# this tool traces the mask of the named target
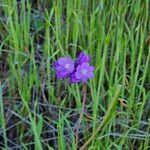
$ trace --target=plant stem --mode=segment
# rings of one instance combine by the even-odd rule
[[[76,132],[76,145],[78,145],[78,134],[81,122],[82,121],[84,112],[86,100],[87,86],[85,83],[83,86],[83,95],[82,108],[80,115],[79,121],[77,125]]]
[[[98,126],[96,131],[95,132],[94,131],[92,135],[87,141],[79,150],[83,150],[86,149],[86,148],[91,142],[95,137],[99,131],[103,131],[102,130],[110,120],[114,112],[115,108],[116,104],[117,106],[118,98],[121,88],[121,86],[117,86],[114,96],[114,99],[113,97],[112,102],[107,111],[104,117],[104,118],[99,126]]]

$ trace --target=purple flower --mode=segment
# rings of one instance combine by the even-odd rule
[[[70,76],[70,83],[76,83],[80,82],[80,80],[76,78],[75,74],[76,72],[75,70]]]
[[[54,67],[56,71],[56,77],[59,78],[64,78],[69,77],[72,72],[73,72],[75,68],[74,61],[69,57],[62,57],[60,58],[54,63]]]
[[[89,65],[90,59],[91,59],[89,55],[85,54],[84,52],[80,52],[80,54],[79,54],[75,63],[74,62],[71,58],[72,57],[62,57],[57,60],[54,64],[54,68],[56,72],[56,77],[59,78],[68,78],[70,79],[70,83],[74,83],[83,82],[83,83],[87,82],[87,80],[92,78],[94,77],[94,73],[93,73],[95,68],[94,67]]]
[[[86,80],[93,78],[94,77],[94,73],[93,72],[95,68],[94,67],[89,65],[89,63],[82,63],[82,64],[77,66],[76,69],[76,71],[74,75],[72,75],[71,79],[73,80],[71,81],[75,81],[72,83],[76,83],[76,81],[79,81],[77,80],[84,82],[84,83],[88,81]]]
[[[78,56],[75,64],[77,65],[81,65],[83,63],[89,63],[91,59],[91,57],[83,52],[80,52]]]

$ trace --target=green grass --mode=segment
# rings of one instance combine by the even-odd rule
[[[150,16],[150,4],[149,0],[92,0],[65,0],[34,0],[34,2],[27,0],[0,0],[0,101],[0,149],[51,149],[57,149],[61,150],[70,149],[74,150],[81,149],[87,144],[86,148],[92,150],[115,149],[119,150],[123,149],[127,150],[132,149],[146,150],[150,149]],[[92,63],[95,67],[95,77],[87,83],[87,95],[85,109],[80,125],[78,142],[77,143],[75,129],[78,123],[82,109],[83,88],[82,84],[71,85],[67,80],[56,80],[52,63],[59,58],[69,54],[75,59],[77,53],[82,50],[91,55]],[[85,141],[89,141],[88,145]]]

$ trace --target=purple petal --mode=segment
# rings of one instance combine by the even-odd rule
[[[93,78],[94,76],[94,74],[90,72],[87,76],[89,78]]]
[[[78,83],[80,80],[76,78],[75,73],[74,71],[70,76],[70,83]]]
[[[79,79],[81,78],[81,76],[80,72],[76,72],[75,75],[76,78]]]
[[[91,66],[89,66],[88,70],[90,71],[94,71],[95,69],[95,67]]]
[[[85,62],[86,63],[88,63],[90,61],[91,57],[83,52],[80,52],[76,61],[76,65],[80,65]]]
[[[64,71],[64,67],[60,66],[56,66],[58,67],[55,67],[56,71]]]
[[[69,76],[74,70],[75,64],[74,66],[74,61],[69,57],[62,57],[58,59],[54,64],[54,68],[56,71],[56,76],[59,78],[64,78],[69,77]]]
[[[87,78],[83,78],[82,81],[84,83],[88,82],[87,81]]]
[[[88,81],[86,80],[93,78],[94,77],[94,73],[93,72],[95,68],[94,67],[89,65],[89,63],[84,63],[86,62],[82,63],[82,64],[77,66],[76,70],[75,77],[85,83],[86,82]]]
[[[66,63],[66,58],[59,58],[58,60],[58,64],[61,65],[65,63]]]

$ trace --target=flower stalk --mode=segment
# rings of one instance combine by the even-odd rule
[[[116,106],[119,99],[119,97],[118,99],[121,90],[121,86],[117,86],[116,90],[115,91],[114,98],[113,96],[112,102],[109,107],[101,123],[97,128],[95,132],[94,131],[92,135],[85,143],[79,150],[85,150],[87,147],[92,141],[98,133],[104,129],[111,119],[111,118],[113,115],[115,111]]]
[[[78,136],[81,123],[83,118],[85,107],[86,99],[87,89],[87,85],[85,84],[83,84],[83,95],[82,108],[79,119],[76,129],[76,145],[78,145]]]

